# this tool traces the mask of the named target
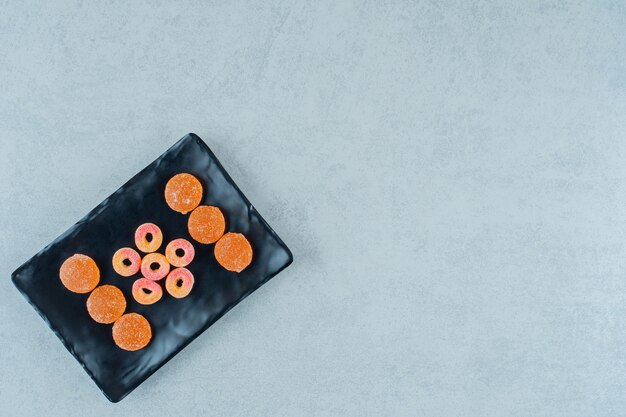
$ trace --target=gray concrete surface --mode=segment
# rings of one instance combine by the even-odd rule
[[[0,415],[5,416],[594,416],[626,416],[626,5],[620,1],[448,1],[230,1],[0,2],[0,255]],[[242,303],[122,402],[110,405],[9,281],[10,273],[190,130],[207,141],[254,204],[290,246],[297,260],[289,269]]]

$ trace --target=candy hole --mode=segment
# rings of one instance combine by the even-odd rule
[[[160,268],[160,264],[157,262],[152,262],[150,265],[150,269],[154,271],[158,270]]]
[[[152,290],[151,290],[147,288],[142,288],[142,289],[145,294],[149,294],[148,295],[152,293]]]
[[[127,258],[125,258],[122,262],[124,266],[128,266],[127,267],[132,265],[132,262]]]
[[[182,279],[178,279],[176,282],[176,286],[178,287],[182,287],[183,283],[183,280]]]
[[[181,248],[179,248],[175,250],[175,253],[177,257],[183,257],[185,255],[185,251]]]
[[[152,233],[147,233],[145,237],[145,238],[147,242],[151,242],[153,240],[153,236]]]

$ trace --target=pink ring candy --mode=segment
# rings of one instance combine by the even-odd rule
[[[135,244],[139,250],[145,253],[149,253],[154,252],[159,249],[162,243],[163,238],[163,234],[158,226],[152,223],[145,223],[138,227],[135,233]]]
[[[133,283],[132,290],[132,294],[135,300],[139,303],[144,305],[148,305],[153,304],[160,300],[162,296],[162,290],[161,286],[157,283],[151,280],[144,278],[140,278]]]
[[[167,277],[165,284],[166,289],[169,294],[176,298],[183,298],[187,296],[190,292],[194,284],[194,278],[192,273],[188,269],[184,268],[177,268],[172,270]]]
[[[172,241],[168,244],[165,251],[165,255],[170,264],[176,267],[185,267],[191,263],[195,255],[195,251],[193,245],[189,241],[185,239],[180,238]]]
[[[142,261],[141,268],[142,275],[146,278],[155,281],[159,280],[165,277],[169,273],[170,269],[170,265],[165,256],[159,253],[150,253],[145,255]]]
[[[125,247],[121,248],[114,253],[112,260],[112,264],[114,269],[118,274],[122,276],[127,277],[131,276],[137,273],[140,269],[141,262],[141,258],[139,254],[132,248]]]

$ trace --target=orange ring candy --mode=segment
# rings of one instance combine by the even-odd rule
[[[193,239],[203,244],[210,244],[216,242],[223,234],[225,230],[225,219],[220,209],[214,206],[199,206],[190,214],[188,221],[188,230]]]
[[[167,183],[165,189],[165,201],[172,210],[185,214],[193,210],[200,204],[203,193],[203,189],[199,180],[193,175],[186,173],[182,173],[174,176]]]
[[[170,264],[176,267],[185,267],[191,263],[195,255],[195,251],[193,245],[189,241],[185,239],[180,238],[174,240],[169,243],[166,247],[165,255]]]
[[[59,272],[59,276],[62,283],[67,289],[73,292],[82,294],[91,292],[98,284],[100,279],[100,271],[94,260],[89,256],[81,254],[75,254],[65,260],[61,266]]]
[[[120,317],[114,324],[112,330],[113,339],[117,346],[124,350],[131,351],[139,350],[148,345],[152,337],[151,325],[145,317],[137,313],[129,313]]]
[[[160,300],[162,296],[162,289],[160,285],[154,281],[150,280],[146,278],[141,278],[136,280],[133,284],[132,289],[132,293],[135,300],[139,303],[144,305],[148,305],[153,304]]]
[[[135,243],[138,249],[145,253],[149,253],[154,252],[159,249],[162,243],[163,238],[163,234],[158,226],[152,223],[145,223],[138,227],[135,233]]]
[[[176,298],[183,298],[187,296],[190,292],[193,287],[194,283],[194,278],[192,273],[188,269],[184,268],[176,268],[170,272],[166,280],[165,285],[166,289],[170,295]]]
[[[93,290],[93,291],[89,296],[86,303],[89,314],[95,322],[105,324],[109,324],[114,322],[122,316],[126,308],[126,300],[121,290],[113,285],[103,285]]]
[[[251,263],[253,254],[252,248],[249,242],[244,235],[237,233],[226,233],[216,244],[214,250],[214,254],[217,261],[227,270],[235,272],[240,272],[244,269]]]
[[[112,260],[112,264],[114,269],[118,274],[122,276],[127,277],[131,276],[137,273],[140,269],[141,262],[141,258],[139,254],[133,249],[128,247],[124,247],[117,250],[114,254]]]
[[[141,265],[141,269],[142,275],[146,278],[150,280],[156,281],[166,277],[170,270],[170,265],[165,256],[159,253],[150,253],[145,255],[142,261]]]

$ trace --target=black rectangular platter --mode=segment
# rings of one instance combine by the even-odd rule
[[[47,323],[110,401],[117,403],[244,298],[288,266],[294,260],[291,252],[238,188],[208,146],[196,134],[188,134],[94,209],[81,220],[11,274],[14,284]],[[131,296],[131,285],[138,276],[126,278],[116,274],[111,263],[113,252],[122,247],[134,247],[134,231],[141,223],[156,223],[164,233],[164,244],[180,236],[193,243],[196,252],[195,259],[187,268],[194,274],[195,284],[187,298],[177,299],[166,295],[154,305],[140,305]],[[88,315],[85,304],[88,295],[72,293],[63,286],[59,278],[59,268],[64,260],[75,253],[87,254],[95,260],[101,272],[100,284],[112,284],[122,289],[127,301],[127,311],[143,314],[152,326],[152,341],[143,349],[131,353],[118,348],[112,340],[111,325],[96,324]],[[226,219],[226,230],[243,233],[251,243],[254,253],[252,263],[241,273],[228,272],[215,261],[211,245],[202,245],[192,240],[187,229],[188,216],[172,211],[164,201],[164,186],[172,176],[182,172],[193,173],[205,187],[201,204],[219,206]],[[59,197],[71,199],[72,190],[68,186],[68,195]]]

